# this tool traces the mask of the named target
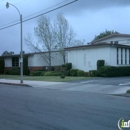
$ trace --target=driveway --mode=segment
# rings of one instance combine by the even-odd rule
[[[130,77],[120,77],[116,78],[96,78],[88,80],[79,81],[75,81],[61,84],[57,85],[47,86],[41,86],[39,87],[50,89],[56,89],[64,91],[74,91],[89,92],[94,93],[111,94],[119,94],[126,93],[127,90],[130,89]]]

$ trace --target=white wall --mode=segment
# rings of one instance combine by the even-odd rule
[[[112,41],[118,41],[119,44],[130,45],[130,37],[124,37],[114,36],[116,37],[107,38],[109,39],[102,40],[98,42],[93,43],[95,44],[100,43],[102,42],[105,42],[110,43]]]
[[[111,48],[109,47],[100,47],[96,48],[89,48],[82,50],[84,49],[76,50],[72,50],[68,51],[68,62],[71,62],[72,63],[72,67],[75,69],[79,69],[83,70],[87,72],[90,70],[96,70],[97,68],[97,60],[103,60],[101,59],[105,60],[105,65],[111,65],[111,61],[112,62],[110,58],[111,50]]]
[[[28,66],[31,67],[37,67],[44,66],[48,66],[48,65],[44,59],[41,55],[42,54],[32,54],[34,55],[30,55],[28,58]],[[52,60],[51,58],[52,66],[57,66],[63,64],[63,59],[60,53],[58,52],[53,52],[52,55]],[[45,54],[48,55],[48,53]],[[48,60],[47,57],[46,60]],[[45,57],[44,54],[43,56]]]
[[[111,47],[110,52],[110,65],[113,66],[117,66],[117,48],[115,47]]]
[[[5,67],[12,67],[12,58],[10,57],[6,58],[4,58],[5,62]]]

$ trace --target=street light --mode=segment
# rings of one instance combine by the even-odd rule
[[[21,51],[20,58],[21,56],[20,63],[20,70],[21,76],[20,83],[23,83],[23,53],[22,49],[23,51],[22,46],[22,14],[20,14],[20,12],[17,7],[12,4],[7,2],[6,4],[6,8],[9,8],[9,5],[11,5],[16,8],[20,16],[20,30],[21,34],[20,35],[21,39],[20,40]]]

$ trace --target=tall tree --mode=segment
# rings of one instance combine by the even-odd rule
[[[38,41],[39,42],[36,42],[33,40],[31,35],[28,35],[25,39],[26,44],[32,49],[35,51],[42,52],[46,50],[47,52],[48,50],[48,55],[45,53],[40,53],[41,55],[48,65],[49,66],[51,66],[51,62],[52,56],[51,54],[52,50],[59,50],[63,58],[64,64],[66,61],[65,62],[66,57],[66,53],[64,49],[64,48],[72,46],[80,45],[84,44],[85,41],[84,40],[82,41],[75,39],[76,34],[75,33],[72,27],[70,27],[68,22],[62,14],[58,14],[56,20],[53,22],[50,21],[50,19],[44,16],[40,17],[38,21],[38,25],[35,29],[34,27],[35,36],[37,37]]]
[[[43,16],[39,18],[38,21],[38,26],[35,28],[34,29],[35,36],[37,37],[38,41],[39,42],[35,43],[34,42],[29,34],[27,38],[25,38],[25,40],[26,44],[34,50],[38,52],[42,52],[40,53],[43,58],[46,62],[48,65],[50,69],[51,65],[51,60],[52,56],[51,53],[54,48],[54,43],[55,45],[54,38],[54,30],[49,18],[48,18],[44,16]],[[49,53],[42,53],[44,49],[45,52],[45,50]]]
[[[95,37],[93,40],[97,40],[101,38],[105,37],[112,34],[119,34],[119,32],[115,31],[112,30],[112,31],[107,30],[103,32],[96,36]]]
[[[60,49],[61,54],[63,58],[64,64],[66,61],[65,62],[66,57],[66,53],[64,49],[64,48],[72,46],[84,44],[84,41],[76,40],[75,37],[76,35],[72,27],[71,28],[67,20],[62,14],[58,14],[56,19],[54,23],[55,33],[55,39],[57,44],[56,46],[59,51]]]

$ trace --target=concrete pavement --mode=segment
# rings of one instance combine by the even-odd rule
[[[75,82],[54,82],[38,81],[34,81],[24,80],[24,83],[22,84],[21,85],[20,80],[14,80],[4,79],[0,79],[0,84],[8,84],[13,85],[26,86],[38,88],[51,89],[59,90],[64,91],[72,91],[85,92],[98,93],[107,94],[111,94],[124,95],[129,88],[130,90],[130,82],[127,82],[128,80],[125,79],[126,82],[125,83],[123,79],[121,81],[120,77],[118,80],[113,78],[114,79],[108,78],[101,78],[103,79],[90,80]],[[129,96],[129,94],[126,95]],[[109,80],[111,81],[108,81]]]

